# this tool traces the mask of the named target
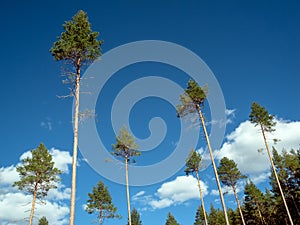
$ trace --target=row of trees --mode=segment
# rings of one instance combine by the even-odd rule
[[[74,121],[74,128],[72,172],[72,181],[70,205],[70,225],[74,225],[76,188],[76,173],[78,142],[78,128],[81,72],[82,73],[83,66],[89,65],[101,55],[100,49],[103,41],[97,40],[99,32],[93,32],[87,16],[85,12],[79,11],[70,22],[69,20],[63,25],[64,31],[50,50],[55,60],[66,62],[68,80],[72,85],[72,95],[75,99]],[[231,160],[226,158],[222,159],[218,168],[215,163],[213,154],[202,110],[208,91],[207,87],[201,88],[195,80],[190,80],[186,90],[180,97],[181,104],[177,106],[177,111],[178,117],[184,117],[190,114],[197,114],[199,117],[206,140],[218,188],[224,216],[225,224],[230,224],[222,190],[221,183],[232,188],[237,202],[239,214],[243,224],[246,223],[243,215],[243,211],[238,199],[236,188],[236,182],[244,177],[238,170],[235,163]],[[283,178],[289,181],[290,177],[285,177],[287,170],[280,167],[276,169],[275,162],[280,156],[273,160],[272,155],[267,142],[266,133],[274,131],[275,122],[273,116],[268,113],[268,111],[257,103],[253,103],[251,107],[250,120],[254,125],[260,128],[270,161],[273,179],[272,184],[276,185],[279,195],[275,196],[281,200],[282,206],[287,216],[289,223],[293,225],[293,220],[289,209],[291,206],[287,200],[292,199],[295,207],[298,204],[296,200],[299,190],[291,191],[292,186],[282,182]],[[21,190],[25,190],[33,194],[33,198],[29,224],[31,225],[34,212],[34,208],[36,199],[42,199],[50,189],[55,187],[60,171],[53,167],[53,163],[48,156],[42,156],[47,160],[49,167],[42,169],[32,167],[33,159],[40,163],[41,157],[35,157],[34,153],[39,153],[45,146],[39,146],[36,151],[32,151],[32,158],[27,158],[17,170],[20,174],[21,180],[13,184]],[[134,139],[128,132],[126,128],[122,128],[116,139],[116,144],[113,145],[113,153],[116,157],[120,157],[124,160],[125,168],[126,190],[128,214],[128,224],[132,225],[131,216],[129,187],[128,180],[128,164],[133,156],[138,156],[140,153]],[[199,169],[199,164],[202,157],[194,151],[187,160],[187,167],[185,172],[188,174],[195,173],[197,178],[205,224],[208,224],[208,219],[205,212],[204,202],[200,184]],[[110,209],[113,214],[104,214],[100,215],[99,220],[105,216],[110,219],[115,212],[113,207]],[[299,189],[298,179],[294,185]],[[97,207],[97,211],[101,210]]]

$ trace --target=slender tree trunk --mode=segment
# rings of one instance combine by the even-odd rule
[[[245,222],[243,214],[241,208],[240,203],[238,197],[238,196],[235,185],[232,183],[232,185],[233,191],[235,196],[239,211],[242,221],[243,225],[246,225]]]
[[[300,214],[299,209],[294,198],[292,194],[290,195],[293,201],[293,203],[296,209],[298,215],[300,218]]]
[[[36,198],[37,194],[37,190],[38,182],[36,182],[34,189],[32,203],[30,215],[29,221],[29,225],[32,225],[34,213]]]
[[[206,128],[205,122],[203,117],[202,112],[199,105],[196,105],[197,110],[199,114],[202,125],[204,132],[208,147],[213,168],[217,184],[221,201],[224,214],[226,223],[226,225],[229,225],[229,221],[228,219],[226,207],[223,195],[222,189],[220,183],[218,174],[214,160],[213,153],[211,147],[210,142]]]
[[[266,224],[266,222],[263,216],[262,215],[259,205],[260,204],[256,201],[255,200],[255,205],[256,205],[258,210],[259,216],[262,222],[262,224]]]
[[[287,212],[289,220],[291,225],[293,225],[293,221],[290,214],[286,201],[284,194],[282,190],[278,176],[274,165],[271,153],[269,148],[268,145],[265,134],[262,124],[260,124],[260,126],[264,141],[267,151],[269,158],[274,174],[275,177],[281,194],[283,202]]]
[[[74,134],[73,147],[72,168],[72,180],[71,189],[70,210],[70,225],[74,225],[75,214],[75,210],[76,190],[76,177],[77,161],[78,141],[78,127],[79,107],[80,79],[81,79],[80,74],[81,62],[80,58],[78,58],[77,63],[76,75],[75,88],[75,103],[74,122]]]
[[[100,208],[99,215],[99,225],[102,225],[103,223],[103,212],[102,208]]]
[[[129,186],[128,171],[128,159],[126,156],[125,160],[126,176],[126,192],[127,198],[128,214],[128,219],[129,225],[131,225],[131,216],[130,201]]]
[[[202,207],[203,213],[204,215],[205,225],[209,225],[208,224],[206,213],[204,202],[204,199],[201,187],[199,175],[198,171],[196,171],[196,176],[198,183],[198,185],[200,196]]]

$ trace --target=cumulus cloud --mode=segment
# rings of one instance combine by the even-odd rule
[[[232,132],[225,138],[227,139],[217,154],[217,158],[220,159],[225,156],[233,160],[237,163],[238,167],[242,173],[250,175],[250,178],[256,179],[256,182],[261,182],[268,177],[268,173],[270,166],[268,157],[265,148],[262,136],[260,130],[248,121],[244,121]],[[289,121],[277,120],[276,131],[271,134],[267,133],[267,136],[270,149],[273,145],[280,153],[284,147],[286,150],[290,150],[291,148],[298,149],[300,142],[300,121],[293,122]],[[280,140],[275,146],[272,140],[276,138]]]
[[[133,201],[138,201],[149,206],[153,209],[160,209],[172,206],[173,205],[177,205],[182,204],[190,200],[199,198],[199,191],[197,181],[193,176],[179,176],[175,178],[177,179],[162,184],[160,188],[156,192],[154,196],[146,195],[144,191],[142,191],[133,196]],[[201,187],[204,197],[208,193],[207,189],[207,185],[201,181]]]
[[[16,165],[10,165],[9,167],[0,167],[0,224],[19,225],[28,224],[29,211],[31,206],[32,195],[21,192],[16,188],[11,186],[15,181],[19,180],[19,175],[16,170]],[[38,219],[43,216],[46,216],[50,224],[57,225],[62,225],[67,224],[67,215],[69,212],[69,208],[63,201],[69,199],[70,193],[70,188],[65,187],[62,183],[57,183],[58,188],[50,190],[47,197],[45,199],[43,205],[41,202],[37,201],[35,213],[35,219],[34,223],[37,223]],[[51,149],[50,152],[53,156],[53,160],[56,164],[54,165],[66,173],[68,172],[68,166],[71,162],[69,153],[65,151],[61,151],[57,149]],[[27,151],[21,155],[20,160],[31,156],[30,151]],[[20,161],[17,165],[20,165]]]

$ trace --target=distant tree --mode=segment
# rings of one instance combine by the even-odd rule
[[[77,161],[78,139],[78,131],[79,109],[80,86],[82,67],[91,63],[101,55],[100,48],[103,42],[96,39],[100,33],[91,31],[91,24],[89,23],[87,15],[84,11],[80,10],[72,19],[71,21],[67,21],[63,26],[65,31],[61,35],[50,50],[54,59],[58,61],[62,60],[71,65],[73,72],[68,73],[68,80],[73,84],[72,93],[75,98],[74,127],[73,136],[74,134],[73,149],[72,174],[71,202],[70,203],[70,225],[74,225],[75,209],[76,185],[76,169]]]
[[[174,216],[169,212],[167,218],[165,225],[180,225],[176,220]]]
[[[41,217],[38,223],[38,225],[48,225],[48,221],[46,217],[44,216],[42,217]]]
[[[131,212],[131,221],[132,225],[142,225],[142,221],[140,219],[140,215],[136,209],[134,208]],[[127,224],[128,225],[129,225],[129,220]]]
[[[190,154],[187,160],[186,161],[186,166],[185,171],[186,175],[192,174],[195,173],[198,184],[198,187],[200,196],[201,204],[203,212],[204,220],[205,224],[208,225],[206,214],[205,206],[204,203],[204,199],[201,187],[200,179],[199,174],[201,159],[201,155],[193,149]]]
[[[299,188],[300,181],[299,176],[297,179],[297,171],[300,165],[300,161],[297,153],[292,149],[289,153],[284,149],[280,155],[273,146],[273,159],[277,175],[282,189],[285,194],[286,201],[293,219],[293,222],[296,224],[300,223],[300,214],[299,210],[300,206],[300,186]],[[288,219],[285,213],[282,213],[285,211],[283,202],[281,197],[279,188],[273,171],[271,171],[270,182],[272,189],[273,194],[274,192],[274,197],[278,213],[277,214],[277,218],[284,222],[284,221]]]
[[[275,131],[274,126],[275,128],[276,123],[274,120],[274,116],[269,114],[265,107],[260,106],[258,103],[254,102],[251,106],[251,110],[252,110],[249,116],[251,124],[252,123],[256,125],[254,126],[259,126],[262,134],[265,146],[266,147],[269,158],[274,175],[279,188],[282,199],[291,225],[293,225],[293,221],[289,211],[289,209],[282,189],[280,183],[274,164],[270,150],[268,144],[265,132],[271,132]]]
[[[259,224],[264,225],[271,224],[270,221],[266,221],[266,213],[265,202],[266,202],[264,194],[260,191],[252,181],[250,181],[246,183],[244,191],[244,196],[245,194],[244,201],[244,210],[245,219],[247,224]],[[271,203],[271,200],[268,202]]]
[[[102,181],[99,181],[97,185],[98,186],[93,187],[93,189],[92,193],[88,193],[89,200],[88,198],[87,203],[85,210],[90,214],[97,214],[97,218],[99,222],[99,225],[103,224],[105,218],[121,218],[119,217],[121,216],[116,213],[117,209],[112,202],[112,199],[107,187],[106,187]]]
[[[198,114],[205,136],[209,151],[216,180],[223,209],[223,212],[225,217],[226,225],[229,225],[229,221],[228,219],[226,207],[222,191],[220,183],[216,166],[214,160],[214,158],[208,134],[206,128],[206,126],[202,111],[202,109],[201,109],[204,104],[208,92],[207,87],[203,88],[199,86],[197,82],[193,80],[189,80],[187,89],[185,89],[185,93],[181,95],[180,94],[180,98],[181,104],[177,106],[177,116],[180,117],[184,117],[190,114]]]
[[[31,157],[28,157],[22,160],[22,165],[18,166],[16,170],[19,174],[20,178],[20,181],[14,182],[13,186],[19,187],[18,189],[29,193],[33,195],[33,199],[32,199],[30,216],[29,221],[29,225],[32,225],[35,207],[36,201],[37,199],[41,200],[47,195],[49,190],[56,188],[56,183],[60,180],[58,176],[62,172],[54,166],[54,162],[52,160],[52,155],[49,153],[47,148],[41,143],[37,148],[31,151]]]
[[[123,159],[125,163],[125,167],[126,185],[127,207],[128,205],[128,219],[129,225],[132,225],[131,220],[130,199],[129,189],[128,172],[128,165],[132,157],[141,155],[139,151],[137,151],[138,147],[134,139],[131,134],[127,131],[126,127],[124,126],[120,131],[118,136],[116,138],[116,144],[112,144],[113,150],[113,155],[114,155]]]
[[[219,225],[223,224],[222,225],[226,223],[223,213],[220,209],[215,209],[213,205],[211,203],[210,209],[210,213],[208,217],[208,219],[209,225]]]
[[[226,158],[228,157],[224,157],[220,160],[220,164],[218,168],[218,171],[220,178],[221,181],[225,186],[230,187],[233,189],[234,194],[237,204],[242,221],[243,225],[245,225],[245,223],[241,207],[239,200],[238,195],[236,188],[236,183],[241,179],[243,179],[247,177],[241,173],[237,167],[237,165],[233,160]]]
[[[238,209],[234,210],[230,208],[229,208],[227,213],[228,213],[229,218],[230,222],[231,225],[240,225],[242,222],[239,211]]]
[[[199,206],[196,212],[195,220],[194,225],[201,225],[208,224],[206,220],[207,216],[208,215],[204,215],[203,207],[201,206]]]

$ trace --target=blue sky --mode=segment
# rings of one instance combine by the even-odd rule
[[[68,94],[68,87],[62,84],[60,63],[54,61],[49,51],[53,43],[63,30],[61,25],[81,9],[87,12],[93,29],[100,32],[100,38],[104,40],[102,51],[103,55],[116,47],[135,41],[150,40],[160,40],[174,43],[190,50],[200,57],[212,71],[219,83],[224,96],[228,117],[224,141],[220,149],[216,149],[216,159],[227,156],[237,161],[240,169],[254,180],[262,189],[267,186],[268,162],[265,155],[257,153],[257,149],[263,147],[259,134],[247,121],[251,103],[256,100],[278,118],[277,134],[281,140],[277,148],[298,148],[300,128],[298,99],[299,95],[300,50],[299,5],[298,1],[194,1],[116,1],[62,2],[57,0],[45,2],[33,1],[3,2],[0,24],[1,30],[0,54],[2,84],[0,92],[2,106],[0,113],[0,145],[2,149],[2,156],[0,160],[0,224],[12,224],[19,219],[9,213],[7,199],[24,199],[22,205],[31,201],[29,197],[9,188],[15,177],[14,169],[22,155],[42,142],[49,148],[56,157],[57,163],[65,172],[62,176],[62,187],[50,195],[48,210],[39,209],[39,216],[48,213],[60,215],[60,222],[52,220],[53,224],[66,224],[69,201],[70,174],[68,169],[72,147],[72,99],[61,99],[56,96]],[[194,179],[184,177],[183,169],[177,173],[156,184],[145,186],[131,187],[132,204],[140,213],[144,225],[155,224],[164,224],[168,211],[171,211],[180,224],[192,224],[199,201],[192,186]],[[97,102],[96,111],[98,115],[97,130],[107,150],[115,140],[110,115],[113,102],[120,90],[133,81],[146,76],[157,76],[166,78],[185,88],[189,75],[169,65],[148,62],[131,65],[115,73],[105,85]],[[152,117],[161,117],[165,121],[167,128],[166,137],[158,147],[137,158],[137,166],[144,166],[159,162],[171,154],[178,140],[180,123],[173,106],[164,100],[153,97],[143,99],[132,108],[129,120],[130,126],[136,137],[143,139],[151,135],[147,125]],[[91,168],[84,157],[79,154],[76,224],[86,224],[92,221],[93,217],[84,212],[83,207],[87,199],[87,194],[98,181],[102,180],[108,186],[114,202],[123,218],[122,220],[107,220],[105,224],[125,224],[127,220],[126,209],[125,187],[107,179]],[[211,203],[219,207],[218,196],[213,194],[216,189],[211,166],[200,174],[206,188],[205,203],[208,210]],[[200,150],[205,148],[205,140],[201,132],[196,148]],[[229,207],[235,207],[234,197],[229,194],[224,197]],[[208,120],[212,124],[208,104],[204,110]],[[117,174],[124,173],[121,165],[115,169]],[[187,191],[180,189],[182,185],[192,187]],[[103,159],[99,159],[99,163],[103,163]]]

